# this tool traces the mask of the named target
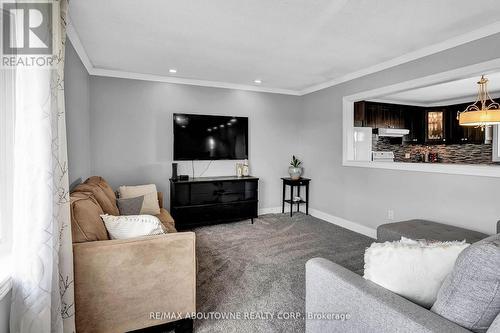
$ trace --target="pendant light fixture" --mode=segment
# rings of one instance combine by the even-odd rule
[[[489,95],[487,88],[488,79],[483,74],[481,78],[477,83],[479,86],[477,99],[474,104],[469,105],[464,111],[460,111],[456,114],[459,121],[459,125],[464,126],[472,126],[484,128],[486,126],[500,124],[500,104],[492,100],[492,99]]]

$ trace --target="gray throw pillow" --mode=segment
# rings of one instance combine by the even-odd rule
[[[121,216],[122,215],[140,215],[140,214],[144,200],[144,196],[140,196],[138,197],[122,199],[117,199],[117,205]]]
[[[500,312],[500,233],[475,243],[463,251],[458,257],[453,270],[446,279],[441,287],[431,311],[474,332],[485,333]]]

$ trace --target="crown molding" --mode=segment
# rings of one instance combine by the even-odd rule
[[[300,96],[300,92],[293,90],[246,85],[215,81],[201,80],[157,75],[140,73],[106,69],[94,66],[89,57],[73,24],[70,16],[68,15],[66,31],[68,37],[81,60],[89,75],[96,76],[121,78],[148,81],[170,83],[208,87],[250,91]]]
[[[477,98],[477,94],[466,96],[467,97],[456,98],[441,100],[433,102],[421,102],[409,100],[397,100],[383,97],[370,99],[368,101],[380,103],[393,104],[404,105],[408,105],[420,107],[436,107],[452,105],[469,103],[473,103]],[[492,99],[496,99],[500,98],[500,92],[493,92],[489,94]]]
[[[423,48],[361,70],[353,72],[325,82],[311,86],[302,90],[295,90],[230,83],[226,82],[192,79],[140,73],[100,68],[93,65],[69,16],[68,15],[67,35],[74,47],[82,62],[90,75],[95,76],[111,77],[178,84],[241,90],[298,96],[302,96],[371,74],[412,61],[468,43],[500,32],[500,21],[462,35]]]
[[[409,62],[465,44],[500,32],[500,21],[481,28],[426,47],[403,55],[370,67],[357,71],[348,74],[307,88],[301,91],[301,95],[304,95],[327,88],[358,78]]]
[[[94,76],[121,78],[148,81],[169,83],[198,86],[207,87],[249,91],[270,93],[300,96],[300,92],[292,90],[262,87],[256,86],[214,81],[191,79],[176,77],[171,77],[158,75],[112,70],[94,67],[90,74]]]
[[[85,49],[75,28],[73,24],[70,16],[68,14],[67,18],[67,22],[66,31],[67,37],[71,42],[81,61],[89,74],[91,73],[94,67]]]

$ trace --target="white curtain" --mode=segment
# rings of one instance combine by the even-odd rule
[[[16,89],[14,161],[13,253],[14,272],[13,277],[13,291],[10,322],[12,333],[74,332],[73,270],[69,204],[68,173],[66,144],[63,71],[64,67],[65,20],[68,0],[53,1],[61,17],[54,17],[59,23],[59,30],[54,26],[56,65],[52,68],[29,68],[17,67],[16,72]]]

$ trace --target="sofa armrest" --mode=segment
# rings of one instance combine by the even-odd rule
[[[73,244],[74,257],[75,311],[76,326],[79,333],[88,332],[124,332],[157,325],[175,320],[175,318],[150,318],[152,312],[189,314],[196,311],[195,233],[183,232],[162,235],[120,240],[99,241]]]
[[[457,333],[469,331],[424,308],[419,306],[400,296],[334,263],[322,258],[313,258],[306,263],[306,315],[330,313],[345,315],[348,319],[344,320],[334,319],[306,319],[306,333],[333,332],[417,332],[421,333],[438,332],[453,332]]]

